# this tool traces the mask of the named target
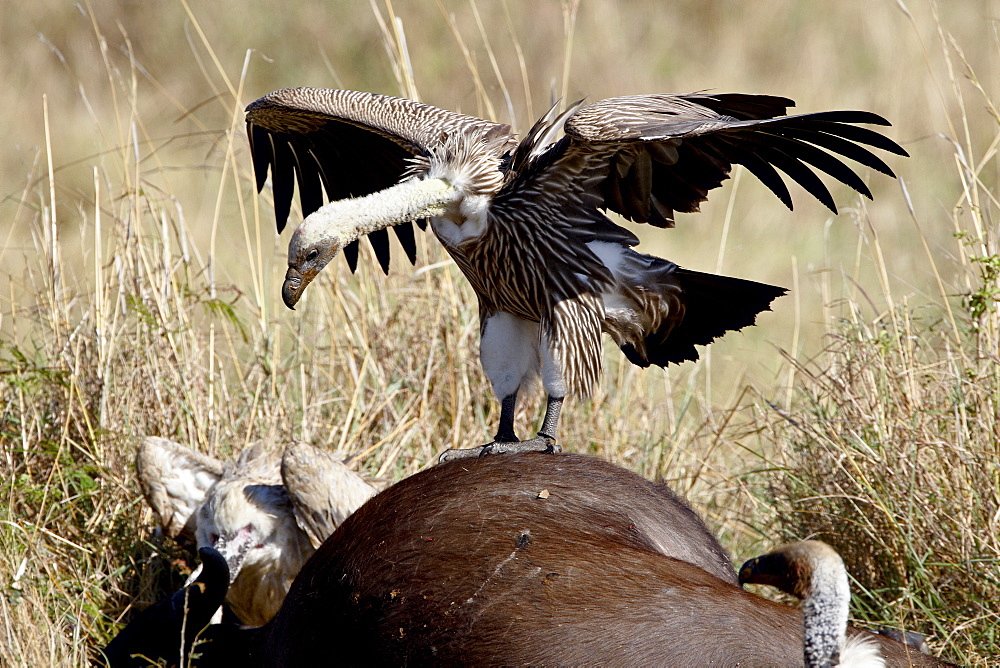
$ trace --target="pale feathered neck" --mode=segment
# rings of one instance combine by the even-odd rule
[[[857,635],[848,639],[840,653],[840,668],[883,668],[886,664],[878,644],[873,638]]]
[[[840,556],[830,549],[829,553],[814,551],[807,595],[802,602],[802,610],[804,621],[804,649],[806,666],[824,668],[837,666],[843,668],[880,668],[886,664],[874,639],[856,636],[847,641],[846,634],[851,596],[848,575]]]
[[[334,239],[342,247],[366,234],[400,223],[444,215],[452,204],[460,198],[461,194],[458,188],[442,178],[407,179],[389,188],[361,197],[333,201],[320,208],[306,218],[296,231],[301,243],[311,245],[326,239]]]
[[[806,665],[822,667],[839,665],[839,653],[844,644],[849,610],[850,594],[848,578],[846,572],[840,564],[829,563],[827,558],[814,564],[810,576],[809,593],[803,600],[801,608],[803,612],[805,640],[804,645]]]

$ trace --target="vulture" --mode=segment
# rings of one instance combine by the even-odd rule
[[[281,454],[266,451],[260,442],[248,448],[233,462],[226,464],[164,438],[146,436],[138,449],[136,467],[142,491],[166,535],[182,543],[214,548],[226,558],[231,585],[225,598],[234,614],[244,623],[260,626],[275,615],[297,573],[311,554],[350,514],[376,493],[376,489],[329,453],[305,443],[290,443]],[[189,585],[201,574],[196,570],[189,580]]]
[[[858,635],[848,639],[846,634],[851,596],[847,571],[839,554],[828,544],[814,539],[779,546],[769,553],[744,562],[739,572],[740,583],[771,585],[801,599],[804,630],[803,650],[806,668],[831,668],[835,666],[858,668],[882,668],[885,663],[873,638]]]
[[[411,262],[415,259],[413,224],[430,227],[478,296],[482,366],[502,407],[495,439],[482,447],[444,453],[444,459],[489,453],[557,449],[557,426],[564,397],[589,395],[602,372],[601,333],[609,334],[630,362],[644,368],[698,359],[698,348],[725,334],[751,325],[785,289],[752,281],[695,271],[633,249],[639,238],[607,216],[611,214],[664,229],[675,225],[675,212],[693,212],[728,176],[734,164],[743,165],[791,209],[792,200],[781,172],[836,213],[834,199],[818,171],[871,198],[868,186],[841,158],[893,177],[893,171],[872,149],[907,156],[897,143],[863,124],[890,125],[882,116],[860,110],[784,115],[794,101],[780,97],[744,94],[632,95],[550,109],[521,140],[505,125],[400,98],[364,92],[293,87],[271,93],[247,106],[246,122],[258,192],[270,176],[278,233],[285,227],[296,183],[304,219],[290,238],[282,299],[292,309],[317,275],[341,250],[353,271],[357,266],[359,237],[367,236],[384,271],[390,260],[388,230],[391,226]],[[548,395],[538,436],[520,442],[513,427],[518,392],[540,379]]]

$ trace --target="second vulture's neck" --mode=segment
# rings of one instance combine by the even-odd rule
[[[306,242],[323,237],[337,237],[344,245],[367,234],[394,225],[431,217],[444,215],[461,196],[459,189],[446,180],[438,178],[410,179],[388,188],[365,196],[334,201],[322,206],[304,220],[299,229]]]
[[[833,666],[838,665],[841,650],[844,646],[850,599],[850,592],[847,573],[839,562],[836,568],[815,568],[811,574],[810,593],[803,600],[802,608],[805,630],[805,657],[807,666]]]

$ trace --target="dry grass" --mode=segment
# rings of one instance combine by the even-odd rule
[[[286,239],[274,237],[268,199],[254,195],[240,109],[260,94],[287,85],[326,85],[422,96],[426,101],[525,125],[550,99],[706,88],[784,94],[805,102],[802,109],[865,108],[890,117],[914,158],[897,165],[910,196],[887,178],[871,178],[875,204],[834,191],[844,213],[833,219],[799,195],[794,215],[747,177],[716,193],[704,212],[667,235],[640,230],[649,249],[691,266],[786,285],[795,289],[755,331],[716,343],[702,364],[640,373],[611,352],[602,394],[567,408],[562,442],[672,483],[691,498],[739,559],[787,538],[819,534],[840,547],[858,581],[857,616],[931,633],[932,645],[952,659],[983,666],[997,661],[996,600],[1000,600],[997,405],[1000,386],[996,226],[992,216],[997,189],[995,82],[999,52],[989,25],[997,3],[907,4],[912,17],[893,2],[618,3],[536,4],[442,2],[444,13],[419,2],[367,6],[300,3],[294,12],[258,13],[223,2],[190,11],[184,3],[123,2],[23,7],[0,18],[0,67],[11,88],[4,151],[0,295],[0,665],[82,665],[132,611],[178,584],[177,551],[155,538],[133,474],[134,445],[145,433],[170,436],[222,457],[261,437],[276,446],[295,437],[353,456],[369,474],[399,478],[427,465],[443,449],[486,439],[498,416],[478,363],[475,303],[469,288],[432,239],[423,238],[416,270],[397,262],[386,279],[370,263],[353,276],[337,261],[293,314],[277,298]]]
[[[949,40],[951,94],[964,104],[962,119],[979,109],[995,123],[986,145],[970,133],[955,142],[955,176],[962,189],[946,211],[934,216],[908,204],[927,277],[932,278],[938,290],[922,296],[894,295],[891,262],[900,249],[884,245],[872,220],[861,222],[867,259],[881,278],[877,287],[886,306],[873,311],[865,293],[842,304],[838,320],[831,322],[828,347],[812,360],[790,360],[796,371],[795,396],[788,411],[775,406],[754,421],[764,441],[775,445],[759,449],[764,470],[748,477],[761,485],[758,496],[772,514],[774,531],[789,538],[819,537],[839,549],[856,581],[856,612],[865,619],[932,635],[937,646],[961,662],[994,664],[1000,653],[1000,524],[1000,312],[1000,248],[995,218],[998,113],[991,94],[954,40]],[[931,250],[925,230],[946,220],[953,238],[950,253]]]
[[[991,332],[958,330],[931,309],[900,310],[887,321],[845,323],[824,358],[803,367],[798,411],[767,420],[767,439],[783,446],[767,456],[767,499],[773,499],[776,532],[791,537],[815,536],[837,547],[857,582],[855,604],[863,618],[933,634],[938,642],[958,657],[995,656],[1000,652],[1000,640],[994,633],[1000,622],[996,601],[1000,600],[1000,453],[997,436],[998,375],[995,313],[989,319]],[[990,354],[977,354],[976,344],[989,345]]]

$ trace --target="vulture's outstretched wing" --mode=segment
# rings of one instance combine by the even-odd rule
[[[398,182],[416,158],[423,157],[447,135],[474,129],[509,131],[506,126],[406,99],[364,92],[310,88],[290,88],[273,92],[247,106],[247,131],[250,142],[258,191],[262,190],[270,168],[277,230],[281,233],[289,214],[294,186],[297,181],[303,215],[307,216],[323,204],[323,189],[330,201],[363,196],[384,189]],[[387,231],[381,230],[368,235],[383,271],[388,272],[390,255]],[[415,261],[416,248],[411,224],[403,224],[392,227],[411,262]],[[352,271],[356,269],[358,253],[357,241],[343,249]]]
[[[195,511],[205,499],[209,491],[222,477],[224,470],[223,463],[211,457],[194,451],[170,440],[158,437],[145,437],[139,447],[136,459],[136,469],[142,491],[166,534],[184,544],[195,544]]]
[[[737,94],[693,95],[644,95],[610,98],[581,107],[564,122],[565,139],[550,146],[549,155],[540,155],[536,147],[531,147],[536,159],[522,161],[543,163],[544,169],[526,168],[523,179],[532,181],[529,188],[518,178],[504,188],[509,191],[546,192],[562,183],[575,181],[577,171],[584,181],[595,174],[595,166],[603,167],[602,178],[590,178],[586,189],[600,198],[599,208],[614,211],[633,221],[663,227],[674,226],[674,212],[694,212],[709,193],[728,177],[733,164],[740,164],[762,181],[787,207],[792,208],[791,197],[779,170],[836,213],[833,197],[816,172],[822,172],[871,198],[871,193],[860,177],[841,161],[842,157],[894,177],[891,168],[866,146],[905,156],[907,151],[883,135],[855,124],[890,125],[883,117],[862,111],[832,111],[782,117],[793,101],[779,97]],[[524,151],[520,146],[512,161],[516,165]]]
[[[308,536],[313,546],[318,547],[352,513],[376,493],[377,490],[330,453],[305,443],[288,444],[282,458],[282,477],[293,506],[297,524]]]

